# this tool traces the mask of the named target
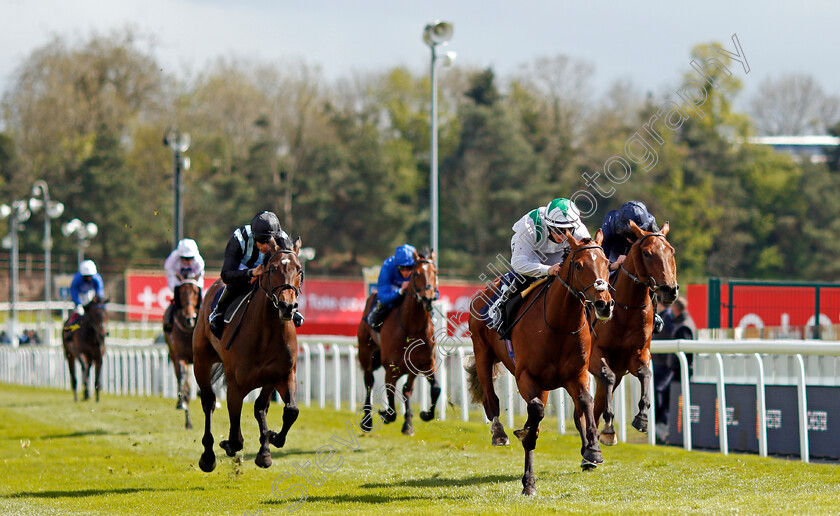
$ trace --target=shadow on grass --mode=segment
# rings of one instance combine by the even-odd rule
[[[364,504],[416,501],[449,500],[456,500],[463,499],[463,497],[451,496],[442,496],[438,494],[429,493],[427,496],[417,495],[392,495],[378,494],[356,495],[350,494],[346,495],[324,496],[308,496],[305,502],[349,503],[366,503]],[[273,506],[276,505],[288,505],[297,503],[295,499],[288,500],[284,499],[271,500],[263,501],[262,504]]]
[[[176,488],[119,488],[115,489],[92,489],[70,490],[30,491],[23,491],[2,496],[5,498],[78,498],[96,496],[119,494],[129,494],[147,492],[176,491]],[[194,490],[200,490],[203,488],[196,487],[184,489],[179,487],[177,491]]]
[[[278,460],[285,457],[303,455],[315,455],[318,450],[287,449],[278,449],[271,446],[271,454],[272,460]],[[252,461],[256,458],[257,454],[255,453],[243,453],[242,456],[243,460]]]
[[[80,431],[71,433],[63,434],[57,434],[41,436],[40,435],[40,439],[47,439],[70,438],[91,436],[114,435],[129,435],[129,432],[110,432],[100,429],[85,431]]]
[[[379,488],[406,487],[429,487],[452,486],[463,486],[502,482],[508,482],[521,479],[521,476],[515,475],[487,475],[459,479],[440,477],[435,477],[405,480],[396,482],[363,484],[359,487],[370,489]]]

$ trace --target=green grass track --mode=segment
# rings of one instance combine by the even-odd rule
[[[295,514],[589,514],[688,513],[807,514],[840,512],[840,464],[814,464],[748,455],[728,455],[633,443],[604,449],[605,464],[592,472],[581,472],[578,435],[557,435],[556,425],[546,420],[536,450],[535,467],[538,495],[527,498],[520,495],[523,453],[518,441],[505,448],[491,448],[488,425],[460,422],[452,415],[448,421],[424,423],[415,415],[415,437],[400,435],[401,419],[366,435],[357,429],[352,412],[303,407],[283,450],[272,449],[273,467],[261,470],[252,462],[259,442],[252,404],[243,407],[244,454],[229,459],[217,445],[229,428],[225,406],[213,414],[218,468],[209,475],[198,470],[203,422],[199,403],[192,403],[194,430],[183,430],[183,414],[174,409],[174,399],[104,396],[102,402],[73,402],[70,392],[0,385],[0,514],[170,514],[174,515],[287,514],[298,504]],[[272,404],[268,426],[279,431],[282,407]],[[323,472],[315,465],[318,460],[332,471]]]

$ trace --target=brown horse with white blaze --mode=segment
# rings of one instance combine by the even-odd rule
[[[666,238],[669,231],[669,222],[658,232],[648,232],[641,229],[631,220],[630,227],[637,238],[616,274],[613,298],[616,302],[617,308],[612,319],[599,327],[593,339],[589,369],[596,379],[595,415],[596,425],[603,414],[604,425],[601,435],[601,442],[613,446],[617,441],[613,424],[615,412],[613,394],[623,377],[629,373],[637,377],[641,384],[641,396],[638,412],[631,425],[640,432],[648,431],[648,410],[650,406],[650,347],[656,306],[650,294],[660,303],[668,305],[675,300],[679,292],[673,248]]]
[[[215,376],[213,367],[220,363],[223,367],[227,388],[227,402],[230,419],[229,439],[221,441],[220,445],[231,458],[243,449],[244,441],[240,427],[240,417],[244,397],[252,390],[262,388],[254,404],[254,415],[260,428],[260,447],[254,462],[261,467],[269,467],[272,463],[268,443],[278,448],[284,447],[287,434],[299,413],[295,398],[296,390],[296,363],[298,348],[296,331],[292,318],[298,306],[297,301],[303,280],[303,270],[297,255],[302,244],[298,237],[292,249],[283,249],[270,240],[272,250],[264,263],[265,272],[256,278],[251,300],[237,316],[241,321],[226,325],[221,339],[215,338],[209,327],[208,317],[213,308],[211,303],[205,302],[201,307],[193,339],[194,370],[205,417],[205,429],[202,441],[204,449],[199,461],[201,470],[210,473],[216,466],[211,427],[211,416],[215,406],[216,396],[211,387]],[[279,434],[268,429],[266,418],[271,396],[276,389],[284,403],[283,425]],[[222,286],[221,280],[217,280],[208,290],[206,299],[212,299]]]
[[[491,421],[492,445],[497,446],[510,444],[499,418],[500,406],[493,384],[500,363],[514,375],[521,396],[528,404],[528,417],[523,429],[515,431],[525,450],[525,466],[522,481],[524,495],[536,494],[533,466],[533,455],[549,391],[562,387],[570,394],[575,406],[574,417],[582,442],[582,467],[590,469],[603,462],[593,412],[593,400],[589,390],[589,373],[590,327],[587,314],[591,306],[598,319],[607,319],[612,316],[613,303],[608,288],[608,261],[601,246],[603,235],[599,229],[594,239],[576,240],[566,231],[570,251],[559,272],[527,297],[518,312],[519,323],[514,326],[511,333],[512,357],[504,341],[478,315],[491,295],[490,286],[472,303],[469,325],[474,348],[474,362],[466,366],[473,401],[483,404],[487,418]]]
[[[189,413],[189,402],[191,395],[191,389],[189,379],[193,372],[193,354],[192,341],[202,297],[201,288],[195,279],[186,279],[177,286],[174,293],[173,316],[173,324],[171,332],[164,332],[165,339],[168,347],[170,360],[173,365],[179,389],[176,409],[185,411],[185,428],[191,430],[192,426]]]
[[[433,337],[434,329],[431,318],[433,303],[437,296],[437,270],[434,264],[435,255],[432,250],[428,255],[415,253],[415,265],[408,279],[409,285],[400,304],[389,312],[378,333],[371,329],[364,316],[368,313],[373,302],[373,295],[369,297],[357,333],[359,354],[358,359],[363,370],[366,395],[361,426],[363,430],[370,431],[372,427],[371,413],[371,398],[374,381],[374,371],[381,366],[385,368],[385,386],[387,390],[388,409],[378,411],[383,422],[390,423],[396,421],[395,384],[400,377],[408,375],[402,391],[405,408],[405,421],[401,432],[406,435],[413,435],[413,415],[409,401],[416,376],[425,375],[431,386],[431,404],[429,410],[420,412],[422,421],[429,421],[434,418],[437,401],[441,391],[435,375],[436,363],[436,345]]]

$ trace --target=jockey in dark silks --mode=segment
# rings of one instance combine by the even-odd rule
[[[405,244],[396,248],[395,254],[384,261],[380,270],[377,285],[377,303],[368,315],[366,320],[371,327],[376,330],[382,325],[388,312],[401,300],[407,288],[408,280],[414,268],[416,251],[413,246]]]
[[[659,228],[654,217],[643,203],[639,201],[630,201],[625,203],[617,210],[613,210],[607,213],[601,229],[604,236],[602,246],[610,262],[609,267],[611,276],[619,269],[630,249],[636,240],[636,235],[631,231],[630,224],[631,219],[642,230],[650,232],[658,232]],[[658,313],[654,315],[654,333],[658,333],[662,330],[664,323]]]
[[[209,317],[211,331],[219,338],[222,333],[222,316],[231,301],[252,288],[251,280],[265,273],[264,264],[272,250],[269,241],[273,238],[275,243],[285,249],[292,249],[292,244],[288,236],[282,229],[276,215],[272,212],[264,211],[255,216],[250,224],[236,228],[226,247],[221,276],[225,286],[216,307]],[[294,326],[299,327],[303,324],[304,318],[300,312],[296,311],[293,316]]]

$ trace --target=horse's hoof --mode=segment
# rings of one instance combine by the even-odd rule
[[[230,457],[234,457],[241,448],[235,449],[231,442],[227,440],[220,441],[220,447],[225,450],[226,454]]]
[[[207,473],[211,472],[215,469],[216,465],[216,460],[215,455],[211,452],[206,452],[201,455],[199,462],[199,466],[201,470]]]
[[[583,459],[581,462],[581,469],[584,471],[591,471],[596,469],[598,465],[598,464],[593,463]]]
[[[405,435],[408,436],[413,436],[414,434],[414,430],[412,425],[407,422],[403,425],[401,432]]]
[[[269,443],[277,448],[282,448],[285,444],[285,437],[278,433],[269,430],[267,435]]]
[[[603,464],[603,458],[600,450],[585,450],[582,455],[582,461],[581,465],[586,464],[590,464],[595,466]]]
[[[361,421],[359,424],[361,430],[365,432],[370,432],[372,429],[372,416],[369,411],[364,413]]]
[[[396,414],[394,411],[386,410],[380,410],[379,413],[382,419],[386,424],[390,424],[396,420]]]
[[[527,485],[523,488],[522,495],[524,495],[529,496],[534,495],[538,492],[537,491],[534,485]]]
[[[258,453],[255,459],[255,464],[262,468],[269,468],[272,464],[272,460],[269,452],[264,454]]]
[[[609,446],[613,446],[617,444],[617,435],[613,432],[611,433],[601,433],[599,439],[602,444]]]
[[[646,415],[639,414],[634,417],[632,423],[632,427],[638,431],[644,433],[646,433],[648,429],[648,421]]]
[[[510,443],[508,436],[502,432],[502,435],[494,435],[492,438],[492,446],[508,446]]]
[[[420,417],[424,422],[428,422],[434,419],[434,411],[433,413],[430,409],[429,411],[421,411],[420,413]]]

